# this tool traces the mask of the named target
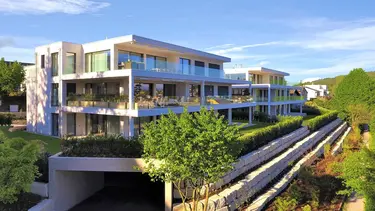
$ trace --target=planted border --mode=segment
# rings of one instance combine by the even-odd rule
[[[249,133],[242,135],[239,139],[243,144],[243,148],[240,154],[240,156],[244,155],[265,145],[271,141],[294,131],[301,127],[303,121],[303,117],[299,116],[290,116],[286,117],[279,117],[279,122],[273,125],[258,129]]]
[[[61,147],[62,153],[60,156],[67,157],[107,157],[130,158],[140,158],[142,154],[143,150],[143,144],[136,138],[131,138],[127,139],[119,135],[110,135],[108,136],[89,136],[80,138],[74,137],[66,137],[62,139],[61,143]]]
[[[329,111],[319,116],[317,116],[311,119],[306,121],[305,124],[309,129],[312,132],[317,130],[330,122],[331,122],[336,119],[337,119],[338,112],[336,111]]]

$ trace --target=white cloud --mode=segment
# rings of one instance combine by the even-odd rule
[[[270,63],[269,61],[263,61],[259,62],[259,65],[257,66],[264,66]]]
[[[320,77],[315,77],[311,78],[307,78],[302,80],[301,82],[303,83],[315,81],[321,79]]]
[[[103,8],[110,6],[110,3],[106,2],[99,2],[88,0],[0,0],[0,11],[7,13],[16,14],[39,14],[58,13],[75,14],[79,14],[98,11]]]
[[[253,44],[238,46],[228,48],[220,49],[222,50],[211,51],[210,53],[216,54],[223,55],[233,52],[240,52],[245,50],[246,49],[250,48],[261,47],[275,45],[280,44],[279,42],[273,41],[275,42],[271,42],[261,43]]]
[[[235,44],[223,44],[221,45],[220,45],[209,47],[204,50],[207,50],[218,49],[227,48],[234,45]]]

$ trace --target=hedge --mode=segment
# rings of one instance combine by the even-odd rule
[[[107,136],[89,136],[80,138],[78,137],[64,137],[61,142],[61,148],[62,152],[61,156],[70,157],[113,157],[136,158],[140,158],[142,154],[143,150],[143,144],[136,138],[132,138],[126,139],[120,135],[111,135]]]
[[[338,112],[336,111],[331,111],[327,112],[323,113],[325,114],[320,115],[308,120],[303,124],[308,127],[311,132],[318,130],[320,128],[336,119],[337,119]]]
[[[243,144],[243,148],[240,154],[240,156],[244,155],[265,145],[271,141],[289,133],[301,127],[303,121],[303,117],[299,116],[288,116],[284,117],[279,117],[279,122],[273,125],[258,129],[254,131],[242,135],[239,139]]]
[[[50,153],[46,152],[44,153],[42,153],[39,158],[36,162],[35,164],[38,168],[38,170],[40,174],[40,176],[36,178],[35,179],[36,182],[40,182],[47,183],[49,182],[49,166],[48,159],[51,155]]]

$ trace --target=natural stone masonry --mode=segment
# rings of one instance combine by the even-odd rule
[[[324,153],[324,144],[332,144],[342,133],[346,129],[347,125],[346,123],[342,123],[340,127],[333,132],[323,141],[316,146],[313,150],[300,160],[297,163],[289,172],[285,174],[281,180],[272,187],[264,194],[260,196],[255,200],[253,202],[245,211],[259,211],[263,209],[266,204],[282,192],[298,173],[302,166],[306,165],[310,165],[315,159]]]
[[[297,143],[292,147],[254,171],[247,175],[241,180],[224,190],[210,197],[208,210],[226,210],[224,209],[234,210],[263,188],[283,171],[292,162],[303,155],[306,151],[310,149],[328,133],[338,126],[343,120],[337,119]],[[173,208],[175,210],[183,210],[183,205],[181,204]],[[263,150],[262,153],[257,154],[259,159],[266,154]],[[190,206],[188,206],[186,210],[190,210]],[[204,204],[201,200],[200,204]],[[251,159],[249,163],[253,162]]]
[[[210,184],[211,190],[217,190],[231,181],[253,168],[266,161],[270,159],[290,146],[296,142],[309,134],[309,131],[307,127],[303,127],[299,129],[281,137],[270,142],[266,145],[239,158],[237,162],[233,164],[234,168],[224,176],[220,180],[214,184]],[[176,189],[173,194],[178,197],[180,195]]]
[[[349,133],[351,131],[351,127],[348,127],[344,134],[343,135],[337,143],[333,148],[331,154],[335,156],[336,155],[340,153],[341,151],[342,153],[343,144],[346,137]]]

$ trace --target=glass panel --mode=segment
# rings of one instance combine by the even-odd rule
[[[220,77],[220,65],[214,64],[209,63],[209,76],[212,77]]]
[[[57,76],[58,74],[58,53],[52,53],[51,56],[52,68],[51,66],[52,70],[52,74],[53,76]]]
[[[107,134],[120,134],[120,117],[118,116],[107,116]]]
[[[66,55],[67,62],[64,72],[64,74],[71,74],[76,72],[76,54],[74,53],[66,53]]]
[[[234,80],[246,80],[246,73],[237,73],[235,74],[226,74],[226,78],[228,78]]]
[[[156,65],[155,67],[159,69],[167,69],[167,59],[163,57],[156,57]]]
[[[91,54],[85,54],[85,72],[91,72]]]
[[[58,100],[59,102],[58,96],[59,88],[59,84],[55,83],[53,83],[52,86],[51,101],[51,106],[58,106]]]
[[[229,87],[227,86],[218,86],[218,95],[223,96],[229,95]]]
[[[72,135],[72,136],[76,135],[76,114],[74,113],[68,113],[67,116],[67,135]]]
[[[189,59],[180,58],[180,68],[182,73],[185,74],[191,74],[191,70],[190,66],[191,62]]]
[[[106,51],[91,53],[85,55],[86,59],[86,72],[101,72],[106,71],[110,69],[110,50]]]
[[[204,65],[205,66],[204,62],[199,61],[195,61],[195,75],[198,75],[205,76],[205,69]]]

